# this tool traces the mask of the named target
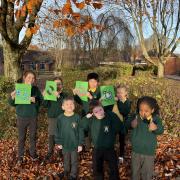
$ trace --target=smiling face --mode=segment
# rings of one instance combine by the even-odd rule
[[[70,114],[74,112],[75,106],[74,101],[72,100],[65,100],[62,105],[62,109],[66,112],[64,113]]]
[[[97,88],[98,85],[98,81],[94,79],[91,79],[87,82],[89,83],[89,87],[90,89],[94,89]]]
[[[98,119],[100,119],[104,118],[105,114],[104,110],[102,106],[98,106],[94,108],[93,111],[94,116]]]
[[[154,109],[153,109],[146,103],[141,103],[139,107],[139,113],[142,118],[145,119],[151,116],[154,111]]]
[[[123,99],[127,98],[127,92],[125,88],[118,88],[117,91],[117,95],[118,99]]]
[[[28,75],[23,76],[24,83],[26,84],[30,84],[30,85],[34,83],[35,82],[35,78],[34,74],[30,73],[26,74]]]

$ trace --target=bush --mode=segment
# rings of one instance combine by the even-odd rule
[[[133,69],[133,65],[127,63],[119,62],[114,65],[117,67],[118,73],[117,71],[118,74],[116,75],[121,76],[131,76]]]
[[[9,93],[13,90],[14,86],[14,82],[13,81],[9,79],[4,77],[5,76],[0,76],[0,99],[3,100],[7,95]]]
[[[162,118],[167,132],[172,134],[176,136],[180,136],[180,130],[179,132],[180,126],[179,120],[180,114],[180,84],[176,81],[165,79],[158,79],[150,77],[137,76],[135,77],[121,77],[121,80],[117,79],[104,82],[107,84],[113,84],[120,83],[124,84],[128,87],[129,91],[129,96],[133,103],[132,107],[132,111],[134,112],[136,107],[136,102],[139,97],[147,95],[156,98],[160,107],[161,112],[161,116]]]

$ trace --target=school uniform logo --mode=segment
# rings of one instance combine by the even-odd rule
[[[75,129],[77,127],[77,123],[75,122],[74,122],[71,124],[73,129]]]
[[[104,126],[104,132],[107,133],[109,132],[109,126]]]

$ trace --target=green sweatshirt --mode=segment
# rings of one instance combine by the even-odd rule
[[[109,112],[106,113],[104,118],[100,120],[95,117],[94,116],[88,119],[89,118],[84,117],[81,121],[80,125],[82,129],[87,131],[88,129],[90,132],[90,133],[93,145],[95,149],[109,149],[114,148],[115,138],[116,140],[116,134],[121,131],[123,133],[124,131],[124,127],[118,117],[115,113],[109,111]]]
[[[61,145],[62,145],[64,153],[65,152],[70,152],[76,150],[78,146],[83,144],[83,132],[79,126],[80,118],[81,117],[77,114],[75,114],[71,116],[66,116],[63,114],[62,114],[58,116],[57,121],[57,126],[55,138],[55,143]]]
[[[88,98],[88,102],[84,101],[82,101],[78,95],[74,95],[74,98],[77,103],[81,105],[82,105],[82,117],[86,115],[89,111],[89,104],[91,100],[89,99]],[[100,94],[100,90],[98,87],[95,92],[88,91],[90,92],[90,93],[93,97],[93,99],[99,100],[101,95]]]
[[[148,125],[149,127],[149,121],[145,120],[142,120],[138,114],[137,116],[138,124],[136,128],[132,129],[131,133],[131,137],[132,149],[135,153],[146,155],[155,155],[155,151],[157,146],[157,135],[158,135],[162,134],[164,130],[161,119],[160,120],[159,116],[153,116],[153,121],[157,126],[157,130],[153,131],[149,131]],[[128,126],[133,119],[134,121],[134,118],[128,118],[127,122]],[[128,122],[129,120],[129,124]]]
[[[119,100],[117,102],[118,109],[120,114],[122,114],[122,115],[125,120],[130,112],[131,108],[131,103],[129,99],[128,99],[124,102],[123,102]]]
[[[42,104],[43,106],[44,107],[48,109],[47,115],[48,113],[48,118],[57,118],[60,114],[64,112],[62,109],[62,105],[63,99],[68,95],[62,92],[61,94],[60,92],[60,97],[56,99],[58,100],[56,101],[44,100]]]
[[[40,105],[41,105],[43,98],[40,91],[37,86],[32,86],[31,93],[31,97],[35,97],[35,103],[27,104],[15,104],[15,100],[13,100],[10,96],[8,100],[8,101],[10,105],[15,107],[16,108],[16,112],[17,116],[24,118],[33,118],[37,117]]]

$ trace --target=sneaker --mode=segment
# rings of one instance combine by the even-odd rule
[[[60,172],[62,173],[58,173],[57,175],[60,179],[61,180],[65,177],[68,177],[68,174],[70,173],[66,172]]]
[[[77,180],[77,178],[75,177],[70,176],[68,180]]]
[[[122,164],[123,164],[124,160],[124,158],[122,157],[118,157],[119,163]]]

